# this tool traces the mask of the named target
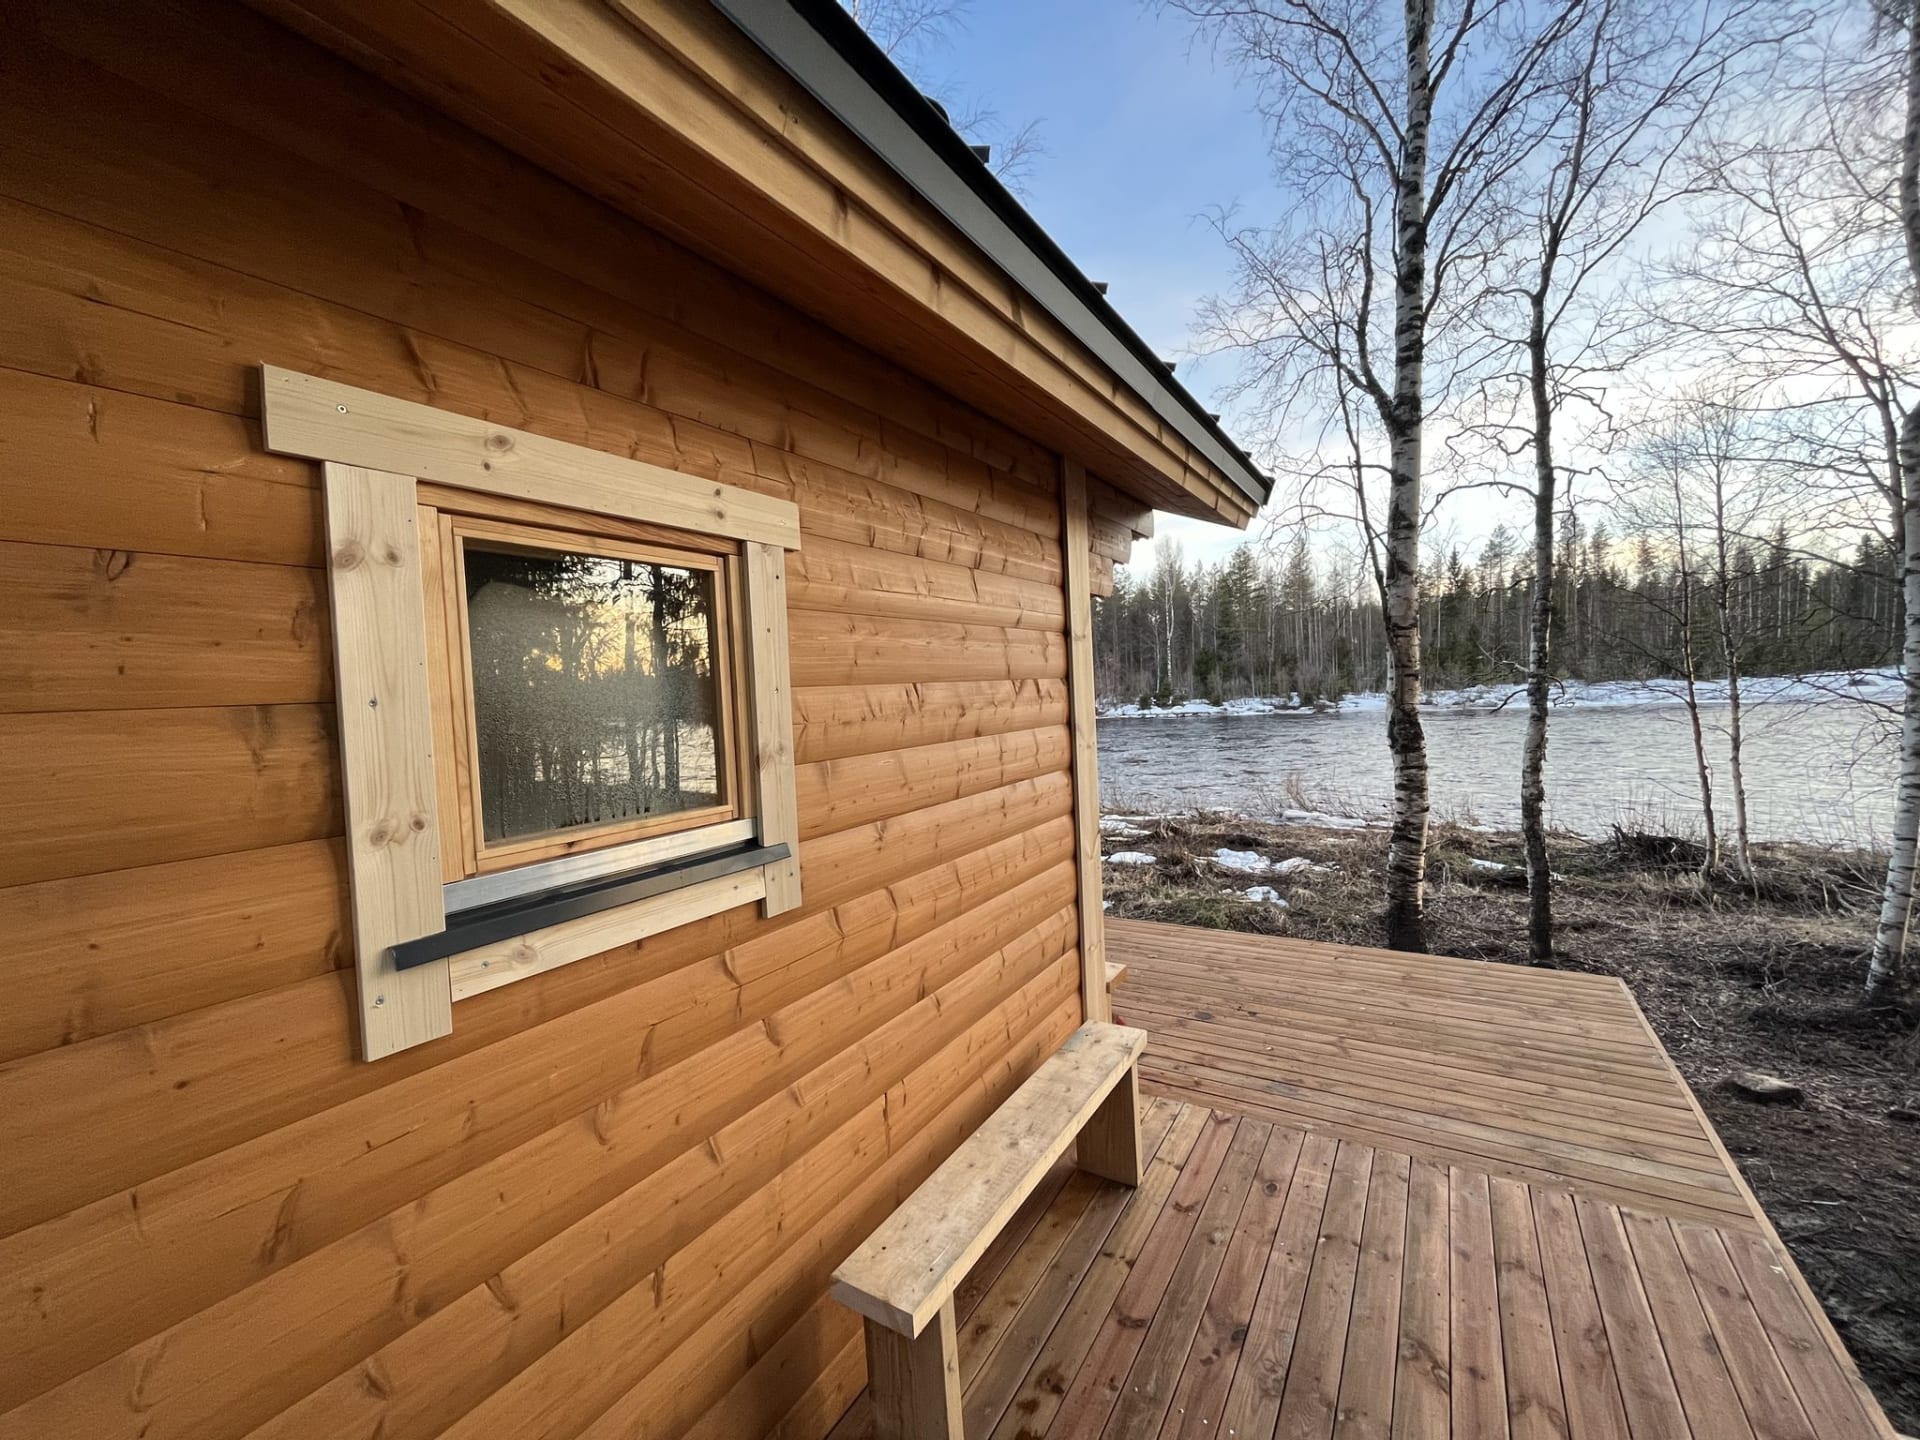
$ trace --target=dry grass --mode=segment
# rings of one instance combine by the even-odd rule
[[[1914,1040],[1920,1013],[1908,1007],[1863,1008],[1858,1001],[1884,860],[1879,855],[1787,845],[1760,846],[1755,880],[1702,879],[1684,839],[1623,833],[1600,843],[1558,836],[1550,849],[1556,876],[1557,964],[1626,979],[1789,1244],[1898,1427],[1920,1432],[1920,1127],[1901,1117],[1920,1109]],[[1134,822],[1135,835],[1109,837],[1107,849],[1152,852],[1155,866],[1105,866],[1105,892],[1113,915],[1349,944],[1379,944],[1385,832],[1379,829],[1330,830],[1202,814]],[[1430,854],[1430,937],[1441,954],[1525,964],[1526,881],[1518,837],[1450,823],[1436,827]],[[1717,1083],[1735,1069],[1761,1069],[1806,1087],[1808,1102],[1798,1109],[1757,1108],[1723,1094]],[[1312,862],[1294,875],[1249,876],[1223,869],[1211,857],[1223,848]],[[1286,908],[1246,900],[1240,891],[1269,884],[1287,900]]]

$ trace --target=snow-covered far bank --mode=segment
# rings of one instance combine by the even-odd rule
[[[1897,668],[1871,670],[1824,672],[1800,676],[1746,677],[1741,682],[1742,700],[1749,704],[1829,704],[1861,701],[1898,707],[1904,688]],[[1300,704],[1297,696],[1236,699],[1217,704],[1195,699],[1170,707],[1142,706],[1136,703],[1101,702],[1097,711],[1101,719],[1174,718],[1188,716],[1259,716],[1384,711],[1388,699],[1382,692],[1361,692],[1333,704]],[[1565,681],[1555,684],[1552,702],[1556,708],[1582,708],[1679,706],[1685,702],[1685,682],[1663,679],[1646,681]],[[1524,688],[1502,682],[1433,692],[1424,698],[1424,708],[1474,710],[1525,709]],[[1725,679],[1697,682],[1696,695],[1702,704],[1726,704],[1729,688]]]
[[[1383,816],[1372,817],[1290,808],[1268,815],[1200,807],[1155,813],[1104,812],[1099,823],[1104,838],[1135,841],[1148,833],[1144,828],[1178,820],[1246,820],[1263,824],[1287,825],[1326,830],[1362,830],[1386,827],[1388,820]],[[1317,867],[1303,856],[1271,861],[1255,853],[1221,849],[1211,858],[1225,869],[1244,869],[1249,873],[1295,875]],[[1109,863],[1142,864],[1153,859],[1144,852],[1123,851],[1105,856]],[[1502,833],[1495,827],[1463,826],[1489,834]]]

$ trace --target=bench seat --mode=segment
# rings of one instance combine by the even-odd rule
[[[1140,1180],[1137,1061],[1149,1038],[1144,1030],[1098,1022],[1084,1024],[835,1271],[831,1294],[866,1320],[870,1394],[880,1439],[959,1440],[960,1402],[953,1313],[953,1291],[1062,1154],[1076,1142],[1079,1168],[1133,1186]]]

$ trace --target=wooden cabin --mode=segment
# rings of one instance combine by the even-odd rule
[[[1244,526],[1268,482],[830,0],[5,0],[0,6],[0,1089],[0,1440],[1034,1440],[1038,1437],[1891,1440],[1886,1419],[1692,1094],[1617,980],[1102,920],[1088,608],[1158,510]]]
[[[1088,610],[1156,509],[1244,526],[1268,482],[831,0],[21,0],[0,7],[0,676],[0,931],[9,937],[0,1032],[0,1440],[823,1435],[867,1382],[861,1314],[829,1297],[829,1276],[1085,1025],[1106,1020]],[[1124,1169],[1137,1042],[1125,1039],[1071,1117],[1106,1116]]]

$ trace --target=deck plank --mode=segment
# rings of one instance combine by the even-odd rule
[[[1704,1314],[1676,1246],[1669,1221],[1664,1217],[1629,1214],[1623,1217],[1629,1241],[1666,1355],[1696,1440],[1755,1440],[1719,1346]]]
[[[1204,1151],[1200,1142],[1218,1137],[1221,1128],[1210,1123],[1208,1113],[1199,1107],[1183,1107],[1137,1190],[1126,1196],[1124,1209],[1054,1324],[1045,1335],[1014,1396],[990,1434],[997,1440],[1046,1435],[1072,1381],[1094,1344],[1109,1307],[1132,1272],[1170,1197],[1187,1181],[1184,1193],[1194,1193],[1203,1180],[1186,1181],[1197,1168],[1217,1167],[1225,1145]]]
[[[1334,1431],[1336,1440],[1390,1440],[1399,1344],[1411,1164],[1410,1157],[1379,1152],[1373,1163]]]
[[[1693,1434],[1666,1357],[1664,1342],[1643,1289],[1620,1211],[1583,1195],[1575,1199],[1575,1208],[1619,1381],[1622,1401],[1633,1435],[1687,1437]]]
[[[1816,1440],[1816,1434],[1769,1337],[1716,1232],[1700,1227],[1676,1224],[1673,1232],[1683,1259],[1749,1421],[1760,1440]]]
[[[1776,1352],[1792,1382],[1797,1396],[1821,1437],[1856,1433],[1864,1421],[1875,1426],[1871,1433],[1893,1439],[1892,1427],[1865,1395],[1857,1374],[1826,1363],[1830,1351],[1782,1260],[1772,1247],[1756,1237],[1724,1234],[1720,1237],[1755,1309],[1774,1341]]]
[[[968,1376],[963,1414],[969,1435],[988,1435],[1007,1411],[1040,1350],[1083,1281],[1128,1204],[1137,1196],[1150,1206],[1156,1193],[1170,1189],[1186,1152],[1162,1153],[1178,1149],[1180,1140],[1172,1137],[1176,1112],[1192,1112],[1165,1102],[1152,1102],[1142,1116],[1143,1183],[1138,1192],[1113,1184],[1098,1185],[1089,1203],[1077,1211],[1073,1225],[1058,1247],[1046,1247],[1047,1262],[988,1354],[969,1355],[968,1342],[962,1341],[963,1374]],[[971,1347],[978,1352],[981,1342],[975,1338]]]
[[[1451,1241],[1451,1330],[1453,1347],[1452,1422],[1454,1434],[1484,1440],[1503,1440],[1508,1434],[1508,1413],[1489,1180],[1482,1172],[1454,1167],[1449,1172]]]
[[[1299,1440],[1885,1440],[1891,1434],[1815,1324],[1771,1239],[1751,1231],[1698,1225],[1576,1194],[1175,1101],[1161,1101],[1144,1119],[1150,1159],[1138,1191],[1083,1175],[1063,1182],[979,1297],[960,1337],[967,1433],[976,1440],[1194,1440],[1253,1436]],[[838,1440],[867,1440],[871,1421],[859,1404],[834,1433]]]
[[[1451,1246],[1448,1178],[1445,1166],[1417,1157],[1410,1165],[1406,1244],[1392,1435],[1395,1440],[1422,1440],[1449,1435],[1452,1377],[1450,1256]]]

